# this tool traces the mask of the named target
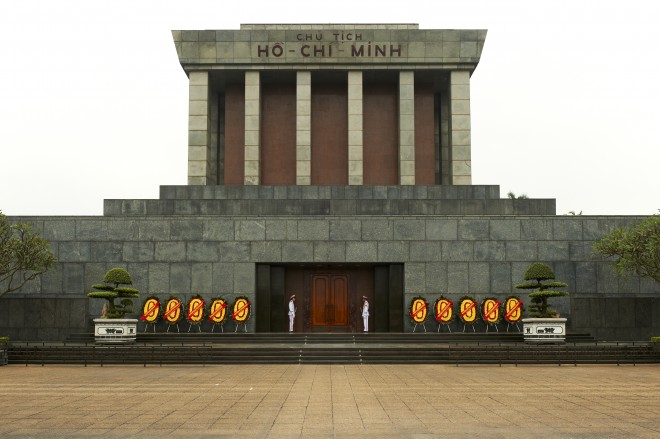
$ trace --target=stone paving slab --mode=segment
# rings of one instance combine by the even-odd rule
[[[166,437],[329,438],[431,438],[476,437],[501,438],[615,438],[660,437],[660,365],[628,366],[529,366],[521,367],[421,365],[340,365],[142,366],[12,366],[0,367],[0,437],[16,438],[33,437],[121,437],[162,438]]]

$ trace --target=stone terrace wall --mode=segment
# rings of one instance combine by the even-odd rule
[[[90,330],[91,318],[99,313],[103,301],[87,299],[84,295],[112,267],[126,267],[145,298],[151,292],[166,297],[172,294],[185,298],[198,293],[208,297],[222,293],[229,297],[243,292],[254,300],[255,284],[255,263],[357,262],[366,263],[377,262],[404,263],[406,306],[412,296],[421,293],[431,302],[441,294],[457,297],[469,292],[480,298],[490,294],[504,295],[512,292],[530,263],[543,260],[554,267],[558,280],[568,282],[571,296],[557,301],[560,312],[567,317],[572,331],[587,331],[600,338],[621,339],[641,339],[660,334],[660,287],[653,282],[635,277],[618,278],[612,264],[592,257],[592,243],[615,228],[637,222],[642,217],[542,216],[358,216],[178,216],[144,217],[12,217],[13,222],[29,222],[49,240],[58,260],[56,268],[25,287],[22,291],[5,296],[0,303],[0,332],[16,339],[64,339],[69,333]],[[252,318],[247,329],[253,331],[255,322]]]

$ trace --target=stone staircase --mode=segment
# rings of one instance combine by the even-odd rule
[[[660,350],[655,350],[649,343],[633,342],[596,342],[587,334],[572,334],[565,344],[531,345],[523,342],[520,333],[465,333],[451,334],[443,333],[409,334],[290,334],[282,333],[260,334],[159,333],[155,334],[139,334],[135,345],[102,345],[93,343],[91,334],[79,334],[71,337],[69,341],[56,343],[42,342],[16,342],[9,345],[9,364],[74,364],[89,365],[133,364],[142,365],[194,364],[204,365],[209,364],[413,364],[555,364],[559,365],[660,363]]]

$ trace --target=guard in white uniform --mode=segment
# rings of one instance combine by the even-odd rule
[[[295,306],[295,294],[290,296],[290,299],[288,307],[289,325],[289,332],[293,332],[294,322],[296,309]]]
[[[366,296],[363,296],[362,299],[363,299],[362,314],[363,320],[364,332],[368,332],[369,309],[369,303]]]

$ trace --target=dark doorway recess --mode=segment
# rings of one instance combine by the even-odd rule
[[[256,332],[284,332],[288,330],[288,303],[291,293],[296,295],[297,312],[294,327],[296,332],[363,332],[363,324],[361,314],[362,296],[366,296],[370,303],[370,332],[403,332],[403,264],[257,264],[256,271]]]

